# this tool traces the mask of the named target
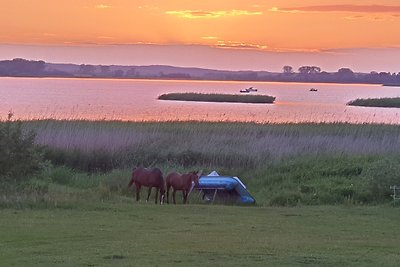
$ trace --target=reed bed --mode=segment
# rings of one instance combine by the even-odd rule
[[[24,122],[26,129],[34,130],[37,134],[37,144],[45,145],[56,154],[61,151],[65,154],[69,153],[71,157],[88,157],[98,161],[111,161],[106,164],[116,167],[127,167],[138,164],[155,164],[174,163],[186,166],[197,165],[250,168],[273,164],[288,158],[310,156],[333,155],[377,155],[396,154],[400,149],[400,126],[392,125],[313,124],[271,124],[237,123],[183,122],[140,123],[136,122],[74,121],[66,121],[47,120]]]
[[[373,107],[379,107],[396,108],[400,108],[400,97],[396,97],[398,98],[377,98],[361,99],[357,99],[349,102],[348,105],[356,106]]]
[[[168,100],[185,101],[208,102],[222,102],[245,103],[259,103],[270,104],[274,102],[276,98],[272,96],[264,95],[247,95],[225,94],[213,94],[191,93],[169,93],[167,94],[163,94],[158,97],[159,100]]]

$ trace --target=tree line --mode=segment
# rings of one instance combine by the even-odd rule
[[[282,72],[252,71],[225,71],[201,69],[196,69],[202,71],[196,73],[187,68],[181,68],[175,67],[173,72],[169,72],[157,71],[157,66],[151,71],[148,70],[144,71],[145,67],[137,66],[118,66],[82,64],[55,64],[47,63],[41,60],[37,61],[21,59],[15,59],[0,61],[0,76],[19,77],[70,77],[125,78],[167,79],[184,79],[225,80],[254,81],[307,82],[348,83],[363,83],[393,85],[400,86],[400,73],[380,72],[361,73],[355,72],[349,68],[341,68],[335,72],[329,72],[323,71],[319,66],[302,66],[298,68],[296,72],[292,66],[287,65],[283,67]]]
[[[396,73],[386,72],[379,72],[373,71],[369,73],[357,73],[353,71],[349,68],[341,68],[336,72],[330,72],[322,71],[321,67],[313,66],[302,66],[298,68],[298,72],[295,72],[292,66],[287,65],[282,68],[282,73],[276,77],[281,81],[294,81],[315,82],[319,81],[324,82],[353,83],[370,83],[375,84],[396,85],[400,85],[400,72]]]

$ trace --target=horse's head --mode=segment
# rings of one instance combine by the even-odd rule
[[[193,171],[191,174],[191,178],[192,180],[195,184],[197,187],[199,184],[199,178],[201,177],[202,173],[202,171]]]

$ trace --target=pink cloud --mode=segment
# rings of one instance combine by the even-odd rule
[[[373,5],[319,5],[317,6],[308,6],[298,7],[280,8],[274,7],[269,11],[278,12],[288,12],[292,13],[307,12],[341,12],[364,13],[385,13],[400,14],[400,6]]]
[[[247,16],[260,15],[263,13],[258,11],[238,10],[224,10],[216,11],[194,10],[172,10],[170,11],[166,11],[165,13],[169,15],[172,15],[177,16],[183,18],[191,19],[208,18],[217,18],[231,16]]]

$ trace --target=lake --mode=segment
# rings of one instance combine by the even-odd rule
[[[363,123],[381,123],[400,124],[400,109],[392,108],[352,107],[345,105],[349,101],[357,98],[400,97],[400,88],[375,85],[286,83],[262,82],[205,81],[109,79],[34,78],[0,78],[0,118],[4,120],[10,110],[14,113],[14,118],[25,120],[30,119],[45,119],[49,118],[64,119],[115,120],[144,121],[196,120],[213,121],[243,121],[280,123],[291,122],[340,122]],[[251,94],[265,94],[275,96],[276,100],[275,104],[213,103],[208,103],[156,100],[160,94],[174,92],[220,93],[233,94],[238,94],[240,90],[251,86],[257,88],[258,92]],[[310,92],[310,88],[316,88],[318,92]]]

